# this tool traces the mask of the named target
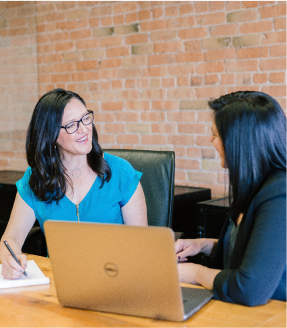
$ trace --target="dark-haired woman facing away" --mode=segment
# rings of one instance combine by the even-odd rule
[[[84,100],[75,93],[61,89],[55,89],[42,96],[35,107],[27,133],[26,150],[29,167],[21,180],[16,183],[18,191],[9,222],[0,244],[0,258],[3,264],[2,274],[4,278],[11,279],[20,277],[27,264],[27,257],[20,252],[27,235],[37,218],[43,231],[43,222],[50,219],[74,221],[97,222],[134,225],[147,225],[147,214],[144,194],[140,183],[141,173],[135,170],[127,161],[103,152],[98,142],[98,136],[93,123],[93,112],[87,110]],[[3,242],[5,238],[20,260],[22,267],[9,254]]]
[[[211,268],[191,263],[184,263],[178,264],[179,277],[181,282],[200,284],[214,291],[214,297],[219,300],[251,306],[265,304],[270,298],[286,301],[286,118],[279,104],[269,95],[259,92],[251,92],[246,91],[232,93],[209,102],[209,106],[214,110],[214,121],[210,140],[220,155],[221,165],[229,170],[230,219],[225,222],[219,240],[209,239],[178,240],[175,245],[176,252],[181,261],[186,261],[186,257],[195,255],[201,252],[212,256]]]

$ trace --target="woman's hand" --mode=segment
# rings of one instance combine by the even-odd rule
[[[177,258],[179,262],[183,262],[187,261],[187,256],[194,256],[201,252],[203,246],[203,239],[178,239],[175,243],[175,251],[177,255]]]
[[[22,254],[18,255],[17,256],[21,264],[21,267],[10,254],[8,254],[2,264],[2,270],[1,275],[6,279],[17,279],[21,277],[23,275],[24,271],[27,267],[27,259],[26,255]]]
[[[215,269],[211,269],[198,264],[190,263],[181,263],[177,265],[178,270],[179,280],[181,283],[185,283],[197,285],[201,285],[206,288],[209,289],[213,289],[214,280],[216,276],[221,270]]]

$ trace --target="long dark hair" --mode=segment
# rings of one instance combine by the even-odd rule
[[[55,146],[61,128],[64,109],[70,100],[74,98],[78,99],[85,107],[86,105],[83,99],[77,94],[73,92],[60,89],[55,89],[48,92],[41,97],[36,105],[28,128],[26,142],[26,151],[27,161],[32,170],[29,182],[31,189],[40,200],[48,202],[57,201],[64,197],[66,190],[66,181],[71,182],[66,174],[57,149]],[[105,181],[109,181],[111,177],[111,171],[109,166],[102,156],[103,152],[98,142],[98,135],[94,125],[93,126],[92,149],[87,156],[87,161],[92,170],[97,173],[102,180],[102,187]]]
[[[238,91],[208,102],[210,108],[215,110],[214,121],[223,144],[225,155],[225,163],[229,170],[229,190],[230,212],[232,219],[236,221],[240,213],[244,213],[247,210],[252,199],[259,190],[265,180],[271,172],[277,169],[286,171],[286,118],[278,102],[270,96],[262,92],[248,91]]]

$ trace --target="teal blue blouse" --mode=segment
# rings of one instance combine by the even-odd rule
[[[121,208],[126,205],[134,193],[141,177],[142,173],[137,171],[125,160],[121,158],[105,153],[104,158],[109,165],[112,173],[112,176],[109,182],[105,182],[102,188],[100,188],[102,181],[100,177],[97,177],[91,188],[78,206],[78,216],[76,204],[72,203],[66,196],[59,200],[58,205],[55,201],[49,203],[39,200],[29,186],[29,180],[31,173],[31,167],[27,169],[22,179],[16,182],[17,190],[21,197],[33,210],[43,232],[43,225],[46,220],[54,220],[77,221],[90,222],[106,223],[123,224],[123,220]]]

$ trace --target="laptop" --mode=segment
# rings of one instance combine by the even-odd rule
[[[153,318],[158,320],[183,321],[195,313],[214,296],[211,290],[197,288],[181,288],[179,283],[174,245],[174,232],[168,227],[142,227],[122,225],[77,222],[57,221],[49,220],[44,223],[44,229],[53,272],[56,290],[59,301],[62,306],[76,308],[136,316]]]

